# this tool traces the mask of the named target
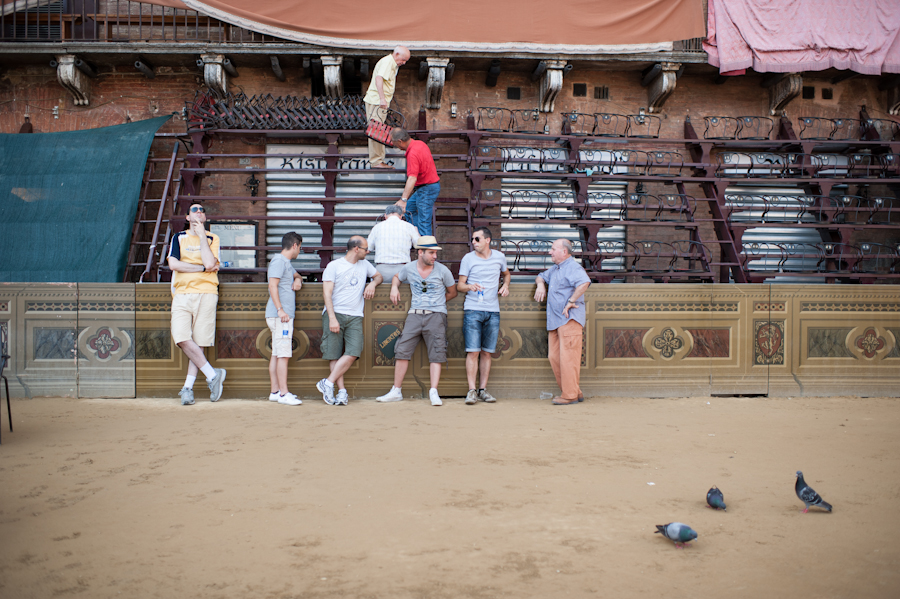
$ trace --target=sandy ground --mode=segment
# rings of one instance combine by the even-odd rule
[[[262,401],[225,400],[182,408],[173,400],[13,400],[14,433],[9,433],[4,413],[0,466],[0,596],[11,599],[79,595],[84,597],[431,598],[688,597],[900,597],[900,403],[896,399],[800,398],[780,400],[694,397],[678,399],[590,399],[582,405],[561,407],[530,399],[467,406],[458,398],[437,409],[421,399],[386,405],[353,400],[348,407],[331,407],[318,400],[293,408]],[[799,468],[835,511],[804,514],[792,487]],[[683,551],[652,531],[670,521],[688,522],[700,537]],[[714,484],[724,491],[728,512],[705,509],[705,492]]]

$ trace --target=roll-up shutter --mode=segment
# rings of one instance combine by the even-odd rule
[[[371,220],[335,223],[334,246],[344,245],[351,236],[356,234],[367,236],[379,215],[383,214],[385,208],[400,198],[406,178],[403,172],[386,172],[368,168],[366,147],[341,147],[340,168],[350,169],[354,172],[340,174],[336,181],[335,197],[340,198],[363,198],[363,200],[336,204],[335,216],[368,216]],[[267,216],[314,217],[323,215],[323,205],[318,201],[325,197],[325,183],[322,175],[313,169],[325,167],[325,159],[303,158],[286,159],[277,157],[278,154],[326,154],[327,146],[319,146],[272,144],[267,147],[267,168],[280,168],[283,172],[267,173],[267,198],[288,197],[308,198],[310,201],[272,202],[267,203]],[[322,230],[317,222],[304,220],[273,220],[268,221],[266,239],[267,245],[280,245],[282,236],[289,231],[295,231],[303,237],[304,249],[321,247]],[[320,267],[319,254],[303,252],[292,264],[299,270],[313,270]],[[405,169],[405,158],[402,152],[389,149],[388,155],[398,169]],[[380,197],[389,198],[382,202],[365,202],[366,197]]]

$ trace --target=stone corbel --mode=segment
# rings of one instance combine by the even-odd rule
[[[546,60],[546,69],[541,77],[539,104],[541,112],[553,112],[556,98],[562,87],[563,77],[567,62],[562,60]]]
[[[648,74],[649,81],[642,82],[648,89],[648,113],[659,113],[668,97],[672,94],[676,86],[677,78],[677,73],[682,65],[678,63],[665,62],[654,65]]]
[[[225,58],[223,54],[216,54],[208,53],[206,54],[201,54],[201,58],[197,65],[202,65],[205,85],[216,94],[220,96],[224,96],[226,92],[226,74],[224,66]]]
[[[323,55],[321,59],[324,72],[324,83],[327,96],[338,98],[343,96],[342,72],[343,62],[343,56]]]
[[[80,70],[75,66],[76,56],[69,54],[57,55],[57,74],[58,82],[68,91],[72,94],[75,106],[89,105],[91,89],[89,78]]]
[[[788,103],[800,94],[802,90],[802,76],[798,73],[792,73],[786,75],[778,81],[769,87],[769,103],[770,115],[776,116],[781,114]]]
[[[887,111],[890,115],[895,116],[900,115],[900,86],[887,89]]]
[[[426,59],[428,70],[426,86],[426,98],[425,107],[429,109],[439,109],[441,105],[442,94],[445,83],[447,69],[450,59],[430,57]]]

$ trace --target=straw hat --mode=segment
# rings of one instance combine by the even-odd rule
[[[442,249],[437,243],[435,236],[420,236],[417,242],[414,247],[416,249],[433,249],[438,250]]]

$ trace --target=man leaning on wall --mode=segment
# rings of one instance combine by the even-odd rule
[[[292,353],[296,301],[295,294],[302,289],[302,279],[291,264],[299,255],[302,244],[302,236],[294,232],[287,232],[282,239],[282,250],[271,259],[267,273],[269,297],[266,308],[266,323],[272,334],[272,351],[269,368],[270,378],[270,390],[269,401],[293,406],[303,404],[296,395],[289,392],[287,384],[288,368]]]
[[[367,239],[354,234],[348,241],[346,255],[329,263],[322,275],[322,290],[325,307],[323,311],[323,335],[321,341],[322,358],[329,361],[330,375],[316,383],[316,388],[322,393],[324,402],[331,405],[347,405],[349,395],[344,383],[344,375],[362,354],[364,341],[364,300],[373,298],[376,287],[383,281],[382,276],[366,258],[369,249]],[[366,281],[370,276],[373,280],[367,286]],[[335,395],[335,384],[339,392]]]
[[[584,269],[572,256],[572,245],[567,239],[558,239],[552,244],[549,254],[554,265],[536,277],[537,289],[533,299],[539,302],[547,300],[546,313],[548,336],[548,357],[556,380],[561,390],[561,395],[554,397],[552,403],[556,405],[570,405],[583,401],[584,397],[580,387],[580,372],[583,332],[586,320],[586,312],[583,296],[590,285],[590,280]]]
[[[214,402],[221,398],[226,369],[213,368],[206,359],[202,347],[212,347],[215,341],[216,311],[218,297],[219,237],[205,230],[206,215],[203,206],[193,203],[187,216],[189,228],[176,234],[171,243],[167,260],[169,267],[173,272],[171,288],[173,296],[172,306],[171,331],[173,340],[189,359],[188,372],[185,383],[179,394],[182,405],[194,405],[193,385],[199,371],[205,375],[210,392],[210,400]]]
[[[399,44],[391,54],[385,56],[376,63],[368,89],[364,99],[366,108],[367,120],[375,119],[380,122],[384,122],[387,110],[392,100],[394,94],[397,72],[410,58],[410,50]],[[392,166],[384,163],[385,155],[385,146],[379,142],[369,139],[368,144],[369,161],[372,168],[393,168]]]

